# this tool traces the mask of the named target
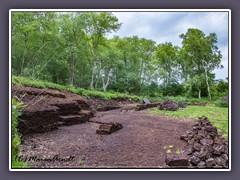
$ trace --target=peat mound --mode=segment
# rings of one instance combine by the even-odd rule
[[[173,111],[177,111],[179,107],[177,103],[176,103],[171,100],[166,100],[162,102],[159,104],[159,110],[164,110]]]
[[[21,134],[36,133],[47,132],[51,130],[55,129],[60,125],[68,125],[86,122],[93,114],[89,105],[85,98],[81,96],[65,91],[60,91],[49,89],[42,89],[30,87],[17,86],[13,85],[12,88],[12,96],[16,96],[19,100],[24,102],[25,105],[23,109],[22,107],[19,125],[19,131]]]
[[[164,101],[159,103],[159,110],[165,110],[172,111],[176,111],[180,108],[185,108],[187,107],[187,103],[183,102],[175,103],[174,101],[170,100],[166,100]]]

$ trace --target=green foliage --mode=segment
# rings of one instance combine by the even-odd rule
[[[170,85],[170,82],[177,74],[174,70],[177,66],[178,65],[177,60],[177,56],[179,48],[179,47],[171,45],[173,44],[168,42],[167,42],[163,44],[159,44],[156,49],[155,57],[157,62],[157,64],[160,70],[160,75],[163,77],[164,81],[165,90],[165,94],[172,95],[173,95],[172,92],[169,92],[172,90],[171,85],[175,85],[173,84]]]
[[[19,102],[18,103],[16,98],[12,98],[12,125],[11,130],[12,134],[12,155],[11,153],[12,161],[12,168],[23,168],[27,167],[27,164],[22,162],[18,160],[18,155],[21,142],[21,138],[18,132],[18,118],[21,114],[20,110],[24,105],[23,103]]]
[[[214,100],[214,105],[218,107],[228,108],[228,102],[226,101],[220,100],[216,100],[215,102]]]
[[[169,82],[166,86],[166,87],[161,89],[163,89],[163,94],[166,96],[178,96],[182,95],[183,91],[183,85],[177,82],[178,81],[172,81],[174,82]]]
[[[229,87],[228,82],[225,82],[221,80],[218,80],[217,83],[212,85],[211,87],[211,91],[213,96],[215,100],[221,99],[224,96],[228,95],[228,89]]]
[[[224,108],[211,106],[187,106],[187,108],[180,109],[177,111],[161,111],[156,108],[155,108],[152,110],[150,110],[150,113],[159,114],[173,117],[185,119],[191,119],[198,120],[199,117],[204,116],[205,116],[217,127],[221,134],[222,133],[226,138],[228,135],[228,108]]]
[[[204,97],[212,95],[214,99],[218,99],[222,94],[227,93],[226,84],[220,82],[215,88],[214,75],[210,73],[216,68],[220,68],[221,54],[216,45],[217,41],[216,33],[212,33],[205,35],[203,31],[196,29],[189,28],[185,33],[180,35],[182,42],[182,47],[175,46],[170,42],[159,44],[149,39],[141,38],[137,36],[127,37],[121,38],[116,36],[111,39],[107,38],[110,33],[118,31],[122,24],[114,14],[110,12],[66,12],[62,13],[56,12],[12,12],[12,73],[15,75],[55,83],[59,85],[50,85],[43,82],[39,84],[42,88],[49,86],[53,88],[61,89],[60,85],[66,86],[73,92],[90,96],[91,94],[106,98],[111,98],[115,96],[108,93],[103,95],[99,92],[93,93],[84,90],[87,89],[105,91],[111,91],[127,94],[132,94],[142,96],[148,96],[153,98],[165,96],[185,96],[189,98],[195,98],[199,96]]]

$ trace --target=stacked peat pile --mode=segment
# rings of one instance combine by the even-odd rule
[[[84,98],[78,95],[65,91],[60,91],[49,89],[42,89],[29,87],[17,86],[12,86],[12,95],[18,97],[18,99],[24,102],[25,106],[21,111],[22,111],[20,118],[19,126],[19,130],[21,134],[35,133],[47,132],[51,130],[56,129],[60,125],[69,125],[86,122],[92,115],[92,112],[88,110],[90,107]]]
[[[171,100],[166,100],[162,102],[159,104],[159,110],[164,110],[173,111],[177,111],[179,107],[177,103],[176,103]]]
[[[166,157],[166,161],[167,165],[172,166],[183,166],[183,161],[185,166],[199,168],[228,168],[228,141],[224,139],[221,135],[218,134],[216,127],[212,125],[210,121],[203,115],[193,126],[191,131],[187,131],[187,132],[179,138],[187,142],[187,146],[182,154],[174,156],[174,155]]]

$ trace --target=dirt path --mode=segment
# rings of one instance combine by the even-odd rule
[[[192,126],[193,122],[156,115],[149,114],[145,111],[136,112],[132,110],[128,110],[130,106],[125,105],[123,108],[104,112],[97,112],[96,117],[92,118],[91,121],[108,122],[117,122],[122,124],[123,128],[113,134],[107,135],[99,135],[95,133],[100,124],[89,122],[76,125],[59,127],[59,129],[46,133],[29,135],[24,137],[21,153],[22,157],[36,156],[39,158],[53,158],[56,154],[60,158],[66,158],[70,156],[74,156],[73,161],[63,162],[56,161],[54,162],[28,161],[29,165],[33,167],[41,167],[76,168],[87,167],[98,168],[102,167],[106,168],[121,167],[153,167],[155,168],[163,166],[165,158],[166,152],[165,146],[173,145],[172,151],[181,150],[186,144],[179,138],[181,134],[187,130]]]

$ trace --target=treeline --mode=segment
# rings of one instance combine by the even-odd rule
[[[175,96],[180,95],[190,97],[200,97],[208,96],[210,99],[228,94],[228,82],[215,80],[215,74],[212,73],[215,68],[222,68],[221,61],[222,56],[217,46],[217,37],[215,33],[205,34],[201,30],[195,29],[190,29],[178,37],[182,39],[182,47],[174,46],[170,41],[163,44],[158,44],[154,41],[136,36],[123,38],[117,37],[110,39],[106,38],[109,33],[119,30],[122,24],[118,20],[112,13],[108,12],[28,12],[12,12],[12,73],[15,75],[48,81],[64,85],[70,85],[83,88],[104,91],[112,91],[137,95],[146,95],[154,97],[165,96]]]

